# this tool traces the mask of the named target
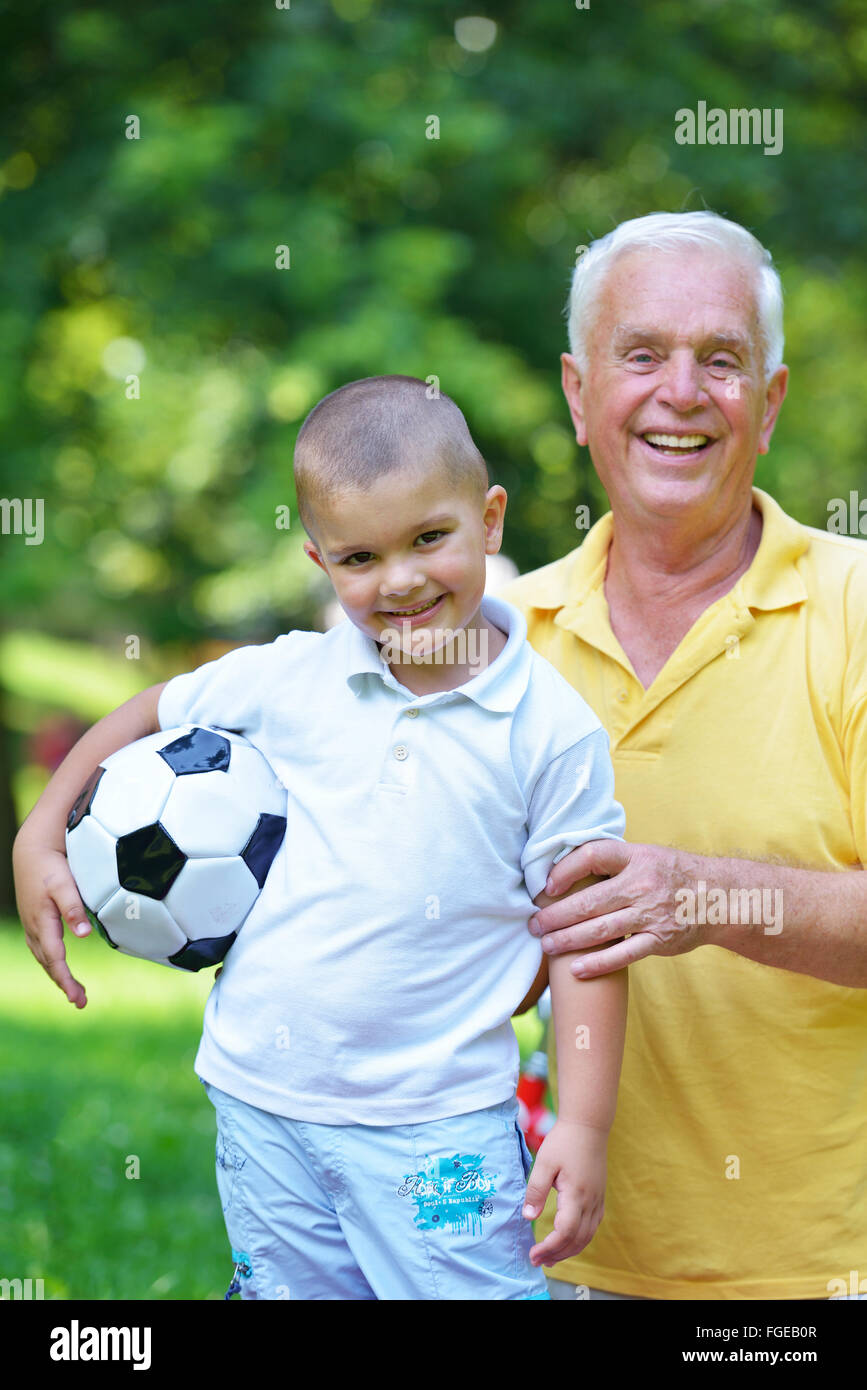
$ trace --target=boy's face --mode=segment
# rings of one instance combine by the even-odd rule
[[[485,556],[500,549],[506,495],[502,487],[494,486],[481,498],[468,487],[457,490],[442,469],[408,467],[384,475],[368,489],[343,489],[318,506],[315,515],[317,543],[307,541],[303,549],[328,574],[344,612],[359,629],[379,642],[399,635],[401,649],[409,655],[416,646],[427,656],[448,643],[450,633],[479,623],[479,606],[485,589]]]

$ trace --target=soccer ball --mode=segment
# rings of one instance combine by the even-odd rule
[[[69,866],[92,923],[111,946],[124,953],[190,972],[222,962],[260,893],[285,834],[287,792],[263,755],[240,734],[228,730],[188,725],[144,737],[109,756],[94,771],[77,798],[67,818],[66,849]]]

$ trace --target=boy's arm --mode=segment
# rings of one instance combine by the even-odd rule
[[[539,1150],[528,1185],[524,1216],[534,1220],[541,1212],[552,1184],[558,1192],[554,1230],[530,1251],[533,1264],[551,1264],[579,1253],[590,1241],[603,1216],[607,1139],[614,1116],[625,1034],[627,999],[627,973],[626,969],[588,980],[575,979],[568,966],[580,952],[574,952],[549,959],[549,972],[558,1072],[558,1118]],[[546,906],[553,900],[542,892],[535,900],[536,906]]]
[[[13,866],[17,905],[29,948],[49,975],[79,1009],[86,1005],[85,990],[72,976],[67,965],[63,938],[62,917],[81,937],[90,931],[90,924],[67,863],[65,852],[65,830],[68,813],[88,777],[104,758],[128,744],[159,730],[157,707],[165,682],[140,692],[97,723],[80,738],[58,768],[18,832],[13,847]]]
[[[523,1014],[536,1004],[549,985],[548,956],[544,954],[536,977],[527,994],[513,1013],[513,1017]],[[569,887],[569,895],[602,880],[600,875],[591,875]],[[535,900],[535,906],[543,907],[558,899],[551,899],[543,892]]]

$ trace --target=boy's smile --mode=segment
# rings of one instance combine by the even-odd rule
[[[366,489],[342,488],[316,507],[316,542],[306,541],[304,551],[328,574],[340,604],[352,622],[375,641],[398,646],[407,659],[398,663],[394,673],[403,684],[433,689],[451,688],[469,678],[452,651],[454,634],[470,626],[501,637],[489,659],[503,646],[502,635],[479,614],[486,578],[485,556],[500,550],[506,493],[496,485],[481,497],[453,485],[443,469],[435,467],[408,467],[385,474]],[[434,652],[440,657],[435,667],[431,664]]]
[[[409,621],[414,625],[421,622],[429,615],[434,616],[434,609],[438,609],[446,595],[440,595],[439,598],[435,597],[425,602],[410,608],[384,610],[388,615],[400,620]]]

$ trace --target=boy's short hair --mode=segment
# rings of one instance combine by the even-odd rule
[[[432,399],[425,381],[404,375],[382,375],[351,382],[326,395],[307,415],[298,433],[293,456],[297,506],[302,525],[314,543],[315,507],[341,488],[367,489],[378,478],[405,466],[442,468],[452,486],[463,491],[470,489],[482,499],[490,484],[486,462],[472,440],[465,418],[451,398],[441,393]]]

